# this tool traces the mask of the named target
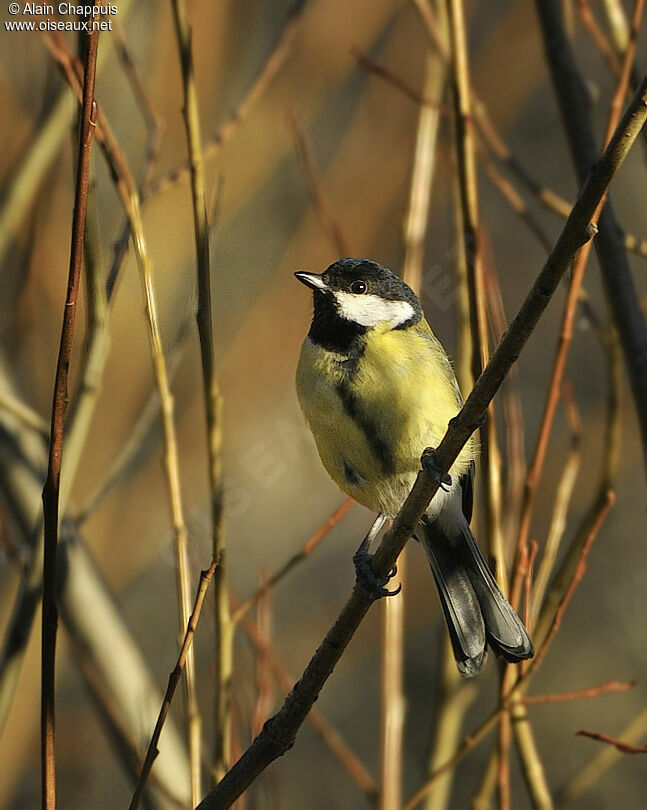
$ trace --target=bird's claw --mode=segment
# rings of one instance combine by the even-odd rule
[[[452,484],[451,476],[447,473],[443,473],[442,469],[438,461],[436,450],[428,446],[423,452],[421,459],[421,463],[424,470],[438,485],[440,489],[447,492]]]
[[[394,590],[389,590],[386,586],[388,583],[397,572],[397,565],[394,565],[388,573],[386,577],[382,578],[377,577],[370,566],[370,561],[372,557],[361,545],[353,558],[356,574],[356,581],[373,600],[397,595],[401,590],[402,586],[401,584]]]

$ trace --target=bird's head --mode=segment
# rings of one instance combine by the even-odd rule
[[[313,326],[319,318],[328,322],[336,318],[367,330],[386,323],[392,328],[401,328],[419,320],[422,314],[419,302],[413,291],[398,276],[372,260],[346,258],[333,263],[322,275],[306,272],[296,272],[295,277],[313,290],[314,304]]]

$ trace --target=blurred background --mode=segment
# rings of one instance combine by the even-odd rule
[[[324,472],[296,402],[293,375],[311,314],[311,298],[292,275],[299,268],[320,272],[344,252],[401,269],[417,132],[432,69],[441,70],[415,4],[406,0],[192,1],[188,8],[206,158],[217,374],[223,401],[224,522],[231,589],[243,600],[299,549],[345,500]],[[119,704],[92,643],[124,663],[123,633],[160,693],[177,657],[178,626],[172,527],[162,461],[163,446],[140,282],[130,247],[118,274],[107,315],[107,352],[86,437],[79,450],[62,534],[72,550],[82,542],[89,573],[62,607],[57,660],[58,805],[66,810],[125,807],[132,791],[132,763],[119,736]],[[1,147],[0,404],[0,632],[6,638],[38,527],[53,381],[67,274],[74,186],[76,102],[40,33],[6,31],[3,25],[0,64]],[[100,36],[96,97],[139,183],[147,170],[154,186],[144,205],[144,228],[152,264],[164,348],[172,376],[181,481],[193,584],[212,559],[200,355],[195,322],[195,252],[190,184],[167,174],[186,163],[180,66],[169,3],[152,2],[118,4],[114,29]],[[645,475],[634,405],[623,368],[621,398],[622,449],[616,484],[617,500],[592,550],[587,572],[529,692],[537,695],[581,689],[606,681],[639,681],[633,689],[584,700],[528,708],[548,784],[556,796],[602,746],[573,734],[582,727],[618,736],[647,708],[646,660]],[[520,0],[470,1],[465,6],[472,84],[507,146],[540,184],[573,202],[578,188],[548,72],[535,7]],[[297,678],[350,592],[354,579],[351,557],[372,517],[355,505],[312,553],[269,593],[255,622],[290,675]],[[415,543],[411,543],[404,592],[405,614],[403,776],[405,798],[424,782],[435,727],[444,629],[432,577]],[[377,604],[368,615],[316,704],[377,780],[380,751],[380,645],[383,604]],[[247,794],[248,808],[363,808],[370,804],[327,745],[307,723],[294,746]],[[441,110],[420,288],[427,318],[453,358],[457,352],[451,117]],[[579,469],[567,513],[564,548],[596,494],[604,450],[608,383],[606,353],[589,319],[578,316],[566,372],[582,422]],[[0,738],[0,808],[34,808],[39,802],[40,613],[28,636]],[[545,247],[479,164],[480,207],[490,266],[496,267],[506,316],[513,316],[546,258]],[[610,12],[623,7],[617,2],[564,0],[565,22],[590,96],[598,143],[603,137],[615,80],[583,19],[590,12],[611,44]],[[534,448],[565,300],[566,287],[559,290],[518,363],[516,379],[528,455]],[[253,727],[280,705],[283,695],[242,631],[236,631],[234,679],[234,750],[245,750]],[[643,809],[647,790],[644,760],[612,753],[608,769],[568,807]],[[96,223],[90,243],[98,279],[108,279],[125,214],[97,144],[92,161]],[[561,404],[552,433],[529,536],[543,547],[572,438]],[[626,232],[647,238],[645,152],[639,142],[613,185],[616,212]],[[209,594],[194,642],[207,774],[212,736],[214,618]],[[459,764],[447,808],[467,808],[480,786],[496,738],[492,735]],[[493,659],[473,689],[459,740],[496,706],[498,669]],[[536,227],[553,243],[563,223],[499,163],[497,171],[525,200]],[[182,693],[178,690],[171,716],[178,751],[175,795],[185,798]],[[607,317],[596,257],[592,254],[584,283],[590,306],[603,323]],[[88,313],[85,293],[78,314],[71,387],[74,404]],[[512,752],[512,807],[531,807],[518,760]],[[630,261],[639,297],[647,293],[647,257],[631,253]],[[141,729],[130,732],[140,758],[153,725],[142,707]],[[400,79],[401,88],[358,63],[357,50]],[[510,509],[507,549],[511,560],[518,504],[503,504]],[[117,44],[132,56],[145,93],[143,99]],[[159,150],[148,167],[153,119],[161,125]],[[647,65],[645,25],[636,51],[638,72]],[[108,491],[101,488],[124,452],[130,455]],[[119,629],[96,607],[103,597]],[[162,793],[150,797],[151,806],[167,806]]]

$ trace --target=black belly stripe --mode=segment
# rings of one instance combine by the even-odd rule
[[[337,389],[345,411],[356,423],[362,430],[373,453],[378,460],[385,475],[393,475],[395,471],[395,461],[388,445],[380,436],[377,425],[363,412],[360,401],[347,380],[344,380],[338,384]]]

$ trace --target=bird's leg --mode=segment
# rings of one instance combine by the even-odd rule
[[[423,452],[421,458],[421,463],[424,470],[438,485],[442,489],[447,492],[452,485],[452,480],[449,474],[443,472],[439,463],[435,448],[428,447]]]
[[[361,585],[365,592],[375,600],[387,596],[392,596],[400,592],[401,584],[395,591],[390,591],[385,587],[389,581],[397,572],[397,565],[393,567],[385,578],[377,578],[370,565],[371,557],[370,548],[372,543],[379,533],[387,519],[385,515],[379,513],[356,552],[353,558],[356,574],[357,583]]]

